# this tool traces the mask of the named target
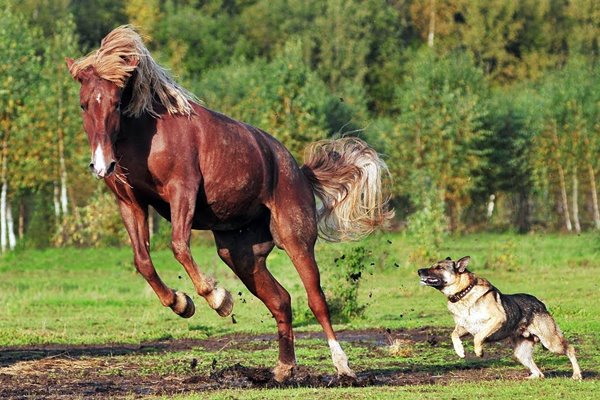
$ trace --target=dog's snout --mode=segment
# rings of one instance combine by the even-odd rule
[[[418,275],[421,276],[426,273],[427,270],[424,268],[418,270]]]

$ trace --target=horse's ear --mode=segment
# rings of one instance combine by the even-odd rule
[[[71,58],[66,57],[65,60],[70,73],[74,79],[81,83],[85,80],[90,78],[93,74],[93,70],[90,66],[82,70],[75,68],[75,61]]]
[[[78,80],[77,76],[73,74],[73,65],[75,64],[75,60],[71,58],[67,57],[65,57],[65,61],[67,65],[67,67],[74,79]]]
[[[129,65],[133,67],[137,67],[140,61],[138,57],[131,57],[129,61]]]

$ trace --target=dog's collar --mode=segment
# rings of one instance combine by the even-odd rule
[[[457,293],[453,295],[448,296],[448,300],[453,303],[457,302],[466,296],[473,288],[476,284],[477,279],[473,279],[469,285],[465,288]]]

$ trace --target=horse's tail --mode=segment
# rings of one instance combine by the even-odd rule
[[[319,141],[309,145],[305,151],[305,163],[301,169],[312,185],[314,192],[320,201],[318,212],[318,226],[320,236],[329,241],[356,240],[367,235],[393,217],[394,212],[388,209],[389,196],[385,194],[382,185],[384,178],[390,177],[387,166],[377,153],[362,140],[355,137],[345,137],[337,139]]]

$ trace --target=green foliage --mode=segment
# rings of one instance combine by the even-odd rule
[[[111,193],[102,192],[96,194],[95,198],[85,206],[79,208],[74,212],[66,217],[54,237],[53,242],[57,246],[96,247],[116,246],[123,245],[128,243],[128,238],[121,219],[114,197]]]
[[[51,245],[51,238],[56,226],[56,219],[51,204],[52,192],[46,187],[39,190],[34,198],[34,203],[30,222],[26,234],[26,239],[25,244],[21,244],[21,247],[39,249],[46,248]]]
[[[297,159],[301,159],[301,155],[306,144],[340,131],[351,130],[353,106],[329,93],[323,82],[308,67],[302,59],[300,42],[294,41],[287,44],[280,55],[271,62],[260,60],[250,63],[241,61],[233,65],[209,71],[194,89],[209,107],[216,109],[267,131],[283,142]]]
[[[78,33],[81,45],[85,50],[96,48],[101,39],[111,30],[119,25],[127,23],[125,8],[125,2],[118,0],[80,0],[70,2],[70,10],[73,14],[78,28]]]
[[[442,58],[427,49],[416,53],[408,69],[409,73],[404,82],[397,87],[398,111],[397,128],[392,132],[386,132],[385,147],[393,161],[389,166],[395,178],[395,194],[408,196],[419,209],[418,201],[427,197],[425,193],[432,189],[438,191],[445,204],[451,230],[459,229],[461,212],[469,203],[469,193],[478,183],[474,170],[481,167],[483,160],[475,144],[476,139],[485,134],[482,119],[488,111],[485,99],[487,91],[482,72],[475,67],[470,57],[463,53],[454,53]],[[423,179],[415,179],[417,173]]]
[[[444,212],[443,202],[436,190],[432,188],[431,192],[427,192],[424,198],[418,200],[419,208],[407,218],[407,233],[413,237],[418,243],[413,250],[409,257],[410,262],[419,265],[423,265],[435,261],[438,256],[440,247],[445,236],[446,238],[448,222]]]
[[[515,229],[521,233],[535,229],[562,229],[566,213],[578,211],[583,229],[600,226],[596,210],[600,143],[599,52],[600,14],[595,0],[560,1],[540,0],[359,1],[217,0],[88,1],[0,0],[0,55],[0,136],[6,146],[8,198],[15,205],[23,195],[61,184],[61,171],[67,171],[69,205],[87,206],[99,185],[86,174],[89,151],[78,113],[78,87],[64,68],[64,57],[78,57],[98,46],[102,37],[118,24],[131,23],[139,26],[153,55],[185,86],[197,93],[210,107],[268,131],[284,143],[299,161],[306,143],[333,135],[359,133],[383,155],[393,175],[393,198],[400,224],[417,237],[426,225],[440,230]],[[491,220],[485,213],[490,194],[496,195],[496,209]],[[32,203],[28,202],[20,218],[28,224],[32,221]],[[425,247],[434,249],[440,238],[436,232],[419,253],[426,258]]]
[[[372,267],[369,263],[371,253],[363,246],[356,246],[351,248],[348,252],[335,259],[332,274],[331,284],[328,285],[328,294],[327,299],[331,315],[334,320],[349,321],[363,315],[368,305],[362,302],[359,298],[359,289],[360,283],[364,276]]]

